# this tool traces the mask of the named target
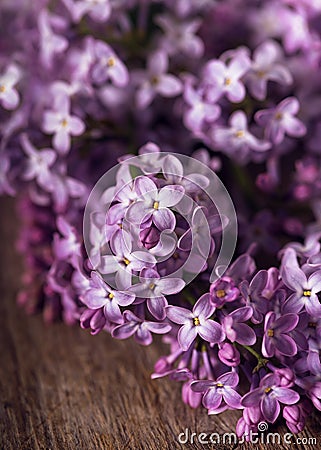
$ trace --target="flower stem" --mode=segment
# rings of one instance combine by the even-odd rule
[[[253,368],[253,373],[259,371],[262,367],[266,366],[266,365],[269,360],[263,357],[251,347],[246,345],[242,345],[243,349],[244,348],[250,353],[254,356],[255,356],[258,362],[258,363],[254,369]]]

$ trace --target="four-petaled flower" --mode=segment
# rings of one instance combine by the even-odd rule
[[[124,339],[128,338],[133,335],[136,341],[142,345],[150,345],[152,341],[152,333],[159,334],[163,334],[168,333],[171,329],[171,325],[167,323],[154,322],[142,320],[130,311],[125,311],[123,315],[125,323],[115,327],[112,332],[112,337],[119,339]]]
[[[239,289],[235,285],[235,283],[233,279],[227,276],[223,276],[211,284],[210,290],[211,300],[216,307],[222,307],[225,303],[234,301],[240,294]]]
[[[282,280],[289,289],[294,292],[286,301],[283,306],[282,313],[298,313],[305,307],[306,311],[312,316],[319,318],[321,317],[321,305],[317,295],[321,290],[321,269],[311,274],[308,279],[306,275],[299,267],[295,251],[291,248],[289,248],[285,251],[282,262],[281,273]]]
[[[268,309],[268,304],[266,299],[263,294],[267,284],[268,278],[268,272],[264,270],[261,270],[254,276],[250,283],[246,280],[242,281],[239,286],[240,292],[246,301],[246,305],[251,307],[253,309],[252,322],[257,324],[262,322],[266,313]]]
[[[179,292],[185,287],[185,282],[178,278],[165,277],[161,278],[157,271],[153,269],[146,268],[141,271],[140,278],[140,283],[133,285],[130,289],[130,291],[135,293],[136,297],[142,300],[147,300],[147,306],[152,315],[159,320],[165,319],[166,315],[165,308],[168,304],[165,295],[171,295]]]
[[[267,83],[269,80],[277,82],[283,85],[290,85],[293,80],[291,73],[285,66],[279,63],[282,56],[281,48],[274,40],[267,40],[254,51],[253,62],[250,70],[246,76],[248,87],[252,95],[259,100],[263,100],[266,98],[267,90]]]
[[[181,93],[182,89],[182,84],[180,80],[173,75],[166,73],[168,68],[168,59],[167,54],[160,49],[149,57],[147,65],[147,73],[139,76],[140,83],[136,98],[137,106],[142,109],[146,108],[153,101],[154,97],[158,94],[165,97],[174,97]]]
[[[260,407],[261,412],[265,420],[272,423],[275,422],[280,412],[280,403],[288,405],[294,404],[300,399],[300,395],[295,390],[280,386],[280,377],[272,373],[268,374],[262,379],[258,388],[252,390],[243,397],[241,403],[245,407]]]
[[[56,160],[56,153],[51,149],[43,149],[39,151],[32,145],[27,135],[23,133],[20,138],[21,145],[28,158],[26,165],[26,169],[23,175],[23,179],[27,180],[31,180],[35,179],[40,186],[46,189],[50,186],[52,180],[52,176],[49,169],[53,165]]]
[[[70,150],[71,142],[70,136],[79,136],[84,132],[85,128],[84,122],[79,118],[70,114],[70,101],[68,96],[64,95],[59,95],[55,102],[55,109],[44,113],[43,128],[44,132],[50,134],[54,134],[53,141],[53,145],[56,150],[62,154],[66,154]]]
[[[40,38],[40,57],[43,64],[47,69],[52,69],[54,58],[56,54],[60,54],[65,51],[68,47],[68,41],[65,37],[55,34],[51,27],[52,23],[57,22],[57,16],[50,16],[44,8],[40,13],[38,19],[38,26]],[[63,20],[61,20],[61,25],[63,24]]]
[[[95,55],[97,60],[93,67],[92,72],[92,78],[95,83],[101,84],[110,79],[115,86],[121,87],[125,86],[128,82],[129,78],[128,70],[124,64],[117,56],[113,50],[110,46],[101,41],[96,41],[94,45]]]
[[[301,137],[306,134],[306,125],[294,116],[298,113],[300,107],[299,102],[295,97],[288,97],[278,104],[276,107],[258,111],[255,115],[255,119],[259,125],[265,127],[265,133],[266,139],[270,140],[274,144],[279,144],[283,141],[286,134],[292,137]]]
[[[156,261],[155,257],[146,251],[132,251],[132,240],[127,238],[127,234],[124,230],[123,234],[116,233],[112,236],[110,244],[111,248],[115,255],[104,255],[101,259],[101,263],[100,272],[104,274],[110,274],[115,273],[115,281],[117,286],[121,289],[128,289],[132,284],[132,276],[133,272],[140,272],[145,267],[152,267],[155,265]]]
[[[121,291],[111,288],[96,271],[91,273],[90,287],[81,298],[84,304],[90,309],[94,310],[103,308],[103,312],[108,320],[121,325],[124,321],[120,308],[120,306],[124,307],[133,303],[135,299],[135,294],[131,292]]]
[[[229,119],[229,127],[220,127],[222,126],[213,127],[212,135],[215,145],[221,148],[225,148],[227,153],[234,154],[239,157],[246,157],[248,150],[251,149],[259,152],[263,152],[268,150],[272,147],[270,142],[260,140],[248,131],[247,118],[246,114],[242,111],[238,110],[231,115]]]
[[[210,318],[213,314],[215,310],[215,306],[211,303],[209,294],[204,294],[195,304],[192,311],[185,308],[173,306],[169,306],[166,308],[167,316],[172,322],[183,325],[179,330],[178,335],[178,343],[184,351],[187,351],[198,335],[203,339],[213,344],[215,344],[223,341],[224,335],[221,325]]]
[[[220,116],[221,112],[221,108],[216,104],[207,101],[205,94],[204,89],[194,89],[190,83],[186,83],[183,96],[188,106],[187,110],[183,117],[185,126],[190,129],[196,133],[202,130],[203,125],[215,122]]]
[[[10,64],[7,68],[3,75],[0,76],[0,102],[3,107],[8,110],[13,110],[18,106],[19,100],[19,95],[15,87],[15,86],[21,78],[21,74],[19,68],[14,64]]]
[[[235,310],[223,318],[222,322],[222,326],[227,338],[232,342],[237,342],[243,345],[254,345],[256,341],[256,333],[251,327],[244,323],[252,317],[253,311],[251,307],[247,306],[246,307],[242,307]]]
[[[142,224],[152,220],[153,222],[160,231],[167,230],[174,230],[176,223],[175,215],[170,208],[178,204],[183,197],[185,191],[183,187],[178,185],[169,185],[164,187],[159,190],[153,180],[145,176],[140,176],[135,179],[135,188],[139,198],[129,207],[125,216],[128,221],[134,224]]]
[[[162,48],[170,55],[185,53],[190,58],[199,58],[204,53],[204,44],[201,38],[195,34],[200,26],[202,22],[198,19],[190,21],[183,21],[174,19],[172,15],[164,14],[156,17],[155,21],[164,31],[164,35],[161,44]]]
[[[300,317],[296,314],[285,314],[277,318],[276,313],[269,311],[265,318],[264,333],[262,345],[262,355],[269,358],[274,356],[276,352],[286,356],[294,356],[297,352],[297,347],[293,338],[287,335],[287,333],[293,330],[297,325]]]
[[[238,53],[226,64],[220,60],[211,60],[205,65],[203,77],[211,86],[209,93],[209,95],[212,101],[218,100],[224,93],[231,102],[241,102],[245,96],[245,88],[241,80],[241,79],[249,69],[251,64],[250,60],[246,54],[242,52]]]
[[[241,409],[241,396],[235,389],[239,382],[239,378],[236,372],[228,372],[218,377],[216,381],[210,380],[193,381],[190,388],[195,392],[205,392],[202,400],[203,406],[211,412],[217,410],[225,404],[234,409]]]
[[[53,247],[54,253],[58,260],[68,261],[72,263],[79,257],[81,256],[81,244],[76,232],[76,229],[67,222],[63,216],[58,216],[57,221],[57,227],[62,237],[57,234],[59,233],[54,233]]]

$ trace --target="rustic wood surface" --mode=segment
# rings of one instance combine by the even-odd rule
[[[239,414],[231,412],[209,417],[204,409],[193,410],[182,403],[180,396],[180,385],[167,379],[151,381],[150,375],[155,362],[166,348],[160,344],[145,349],[131,341],[114,341],[105,332],[94,337],[77,326],[71,327],[62,324],[44,325],[41,316],[28,317],[15,305],[15,297],[19,284],[19,275],[21,268],[19,257],[12,249],[17,220],[12,213],[12,201],[2,199],[0,205],[1,219],[0,322],[0,448],[7,450],[43,449],[47,450],[140,449],[146,450],[185,449],[236,449],[277,448],[272,444],[221,444],[211,445],[196,443],[179,444],[176,437],[187,428],[194,433],[232,432]],[[320,416],[314,415],[309,421],[305,432],[300,434],[300,438],[316,438],[317,444],[281,444],[278,448],[321,449]],[[287,431],[283,425],[269,430],[281,432],[281,437]]]

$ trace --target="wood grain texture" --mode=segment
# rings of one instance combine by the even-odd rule
[[[114,341],[105,332],[95,337],[77,327],[68,327],[62,324],[45,326],[40,316],[27,317],[15,304],[15,297],[19,284],[20,260],[13,250],[13,242],[16,219],[12,212],[12,201],[1,200],[1,254],[0,287],[1,291],[0,310],[0,448],[7,450],[56,450],[131,449],[136,450],[211,449],[237,449],[273,449],[276,445],[228,444],[205,445],[197,443],[181,445],[177,440],[178,435],[187,428],[193,433],[232,432],[239,414],[231,412],[215,417],[209,417],[204,409],[193,410],[181,402],[179,384],[166,379],[151,381],[150,376],[155,361],[166,350],[162,343],[145,349],[131,341]],[[277,446],[281,448],[315,449],[321,447],[320,416],[315,415],[310,419],[305,432],[300,434],[300,438],[317,438],[317,444],[301,445],[297,444]],[[282,425],[270,431],[278,431],[283,435],[287,430]]]

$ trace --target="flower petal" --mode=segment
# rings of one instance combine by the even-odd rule
[[[160,77],[158,82],[155,88],[157,92],[166,97],[172,97],[177,95],[181,93],[182,91],[182,87],[183,87],[182,83],[178,78],[174,76],[169,74],[165,74]]]
[[[261,402],[261,411],[264,417],[268,422],[273,423],[275,422],[280,412],[280,406],[278,400],[272,395],[266,394],[268,395],[265,395]]]
[[[200,316],[205,319],[206,319],[212,315],[215,310],[215,305],[211,302],[211,298],[209,293],[205,293],[200,297],[196,303],[193,308],[193,313],[196,317],[200,317]]]
[[[187,323],[181,327],[178,333],[178,342],[182,349],[182,350],[187,351],[195,339],[197,335],[197,327],[189,323]]]
[[[278,351],[283,355],[288,356],[294,356],[297,352],[297,347],[295,341],[291,337],[284,334],[282,334],[276,339],[275,340],[275,346]]]
[[[280,387],[274,387],[273,391],[277,397],[277,400],[284,404],[288,405],[292,405],[300,400],[300,394],[295,391],[291,389]]]
[[[215,388],[211,388],[204,394],[202,402],[205,408],[208,409],[217,409],[221,403],[222,399],[222,394]]]
[[[184,186],[176,185],[170,185],[162,188],[159,192],[158,196],[158,200],[160,203],[161,207],[172,207],[176,205],[183,198],[185,191],[183,187]]]
[[[174,214],[170,209],[166,208],[162,208],[158,210],[155,210],[152,216],[153,221],[155,225],[160,231],[169,230],[173,231],[176,225],[176,219]]]
[[[221,342],[224,338],[224,334],[222,328],[220,324],[212,320],[207,320],[204,324],[197,326],[196,326],[198,333],[202,338],[208,342],[216,344],[217,343]]]
[[[169,319],[173,322],[179,324],[183,324],[188,323],[193,319],[193,315],[192,312],[185,308],[173,306],[168,306],[166,309],[166,314]]]
[[[184,281],[178,278],[168,278],[167,277],[160,279],[157,283],[157,288],[159,288],[160,292],[165,295],[171,295],[179,292],[183,289],[185,285]]]
[[[232,408],[235,409],[240,409],[241,407],[241,400],[242,398],[240,394],[233,389],[228,386],[224,388],[223,393],[223,398],[227,405]]]
[[[168,304],[167,299],[163,296],[159,297],[147,298],[147,305],[148,309],[153,316],[158,320],[164,320],[166,316],[166,312],[165,308]]]

